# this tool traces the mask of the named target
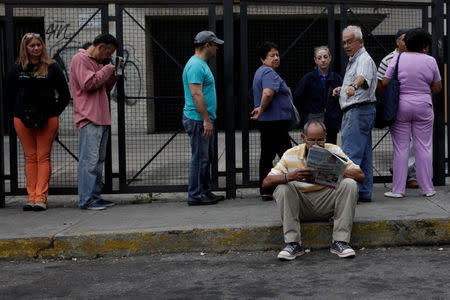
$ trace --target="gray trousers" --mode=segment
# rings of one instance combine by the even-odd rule
[[[340,241],[349,242],[351,233],[357,200],[358,189],[356,181],[348,178],[344,178],[337,189],[324,188],[322,190],[310,192],[301,192],[291,183],[278,185],[273,194],[280,210],[283,227],[284,239],[286,243],[301,241],[300,221],[310,221],[327,220],[333,217],[334,222],[333,233],[333,241]]]

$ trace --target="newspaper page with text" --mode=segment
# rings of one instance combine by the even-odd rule
[[[309,149],[306,163],[307,167],[311,169],[313,173],[313,178],[314,178],[312,183],[325,186],[331,188],[337,188],[342,178],[347,165],[347,160],[331,152],[324,148],[314,145]]]

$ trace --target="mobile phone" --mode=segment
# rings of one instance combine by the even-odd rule
[[[123,57],[117,56],[116,55],[115,62],[115,75],[123,75],[123,70],[122,65],[121,65],[124,61]]]

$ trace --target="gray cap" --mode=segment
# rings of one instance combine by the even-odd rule
[[[201,44],[209,42],[214,42],[214,43],[222,45],[224,42],[223,40],[218,39],[214,32],[210,31],[201,31],[195,36],[194,40],[194,44]]]
[[[395,36],[396,41],[401,35],[405,34],[410,30],[408,29],[402,28],[404,29],[399,29]]]

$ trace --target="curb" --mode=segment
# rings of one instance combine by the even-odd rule
[[[107,256],[115,257],[152,254],[159,254],[187,252],[208,252],[221,253],[231,251],[246,251],[279,250],[284,245],[281,226],[261,227],[183,230],[131,232],[98,234],[94,233],[86,233],[19,239],[0,240],[0,259],[31,259],[60,258],[65,259],[73,257],[93,258]],[[354,222],[352,233],[352,245],[356,247],[399,246],[404,245],[450,244],[450,219],[420,219],[418,220],[403,220]],[[301,226],[304,245],[311,248],[328,248],[331,242],[332,222],[320,222],[318,223],[305,223]]]

